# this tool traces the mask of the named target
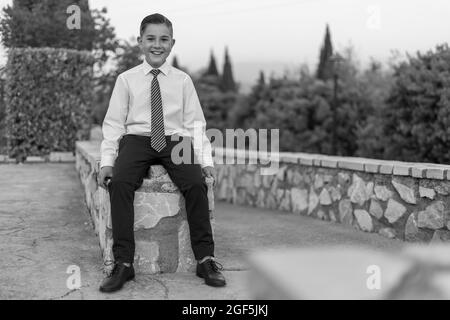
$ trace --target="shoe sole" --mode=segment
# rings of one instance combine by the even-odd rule
[[[117,288],[111,289],[106,289],[101,287],[100,286],[99,291],[105,293],[110,293],[118,291],[122,289],[124,284],[129,281],[133,280],[135,277],[134,273],[133,275],[129,276],[121,286]]]
[[[205,279],[200,273],[196,272],[196,275],[200,278],[204,279],[205,280],[205,284],[206,284],[213,287],[222,287],[226,285],[226,282],[222,283],[211,282]]]

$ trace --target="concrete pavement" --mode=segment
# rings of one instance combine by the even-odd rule
[[[166,274],[137,274],[135,280],[127,283],[119,293],[103,294],[98,291],[98,286],[103,278],[99,244],[90,223],[84,203],[83,190],[73,163],[42,163],[38,164],[0,164],[0,270],[0,299],[248,299],[252,297],[248,289],[247,276],[249,271],[246,258],[254,250],[260,249],[332,245],[360,246],[385,251],[395,251],[403,247],[403,242],[384,238],[376,234],[365,233],[342,225],[284,212],[238,206],[217,201],[215,214],[216,220],[215,231],[216,255],[225,268],[228,285],[223,288],[212,288],[204,285],[203,280],[190,273]],[[82,286],[79,290],[70,290],[66,284],[71,274],[66,273],[70,266],[79,266]]]

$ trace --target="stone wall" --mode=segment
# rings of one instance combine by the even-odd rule
[[[345,224],[366,232],[375,232],[386,237],[419,242],[437,242],[450,240],[450,166],[421,163],[411,163],[360,158],[336,157],[302,153],[278,153],[278,172],[273,175],[262,175],[260,170],[263,166],[261,160],[256,153],[234,152],[234,150],[215,148],[215,162],[224,164],[217,164],[218,176],[218,183],[216,191],[216,199],[229,201],[233,203],[271,209],[275,209],[308,216],[328,221]],[[235,159],[231,163],[228,159]]]
[[[144,179],[142,186],[136,191],[134,200],[135,218],[134,228],[135,232],[136,249],[134,267],[142,272],[154,273],[165,272],[174,272],[193,271],[195,264],[190,242],[184,199],[179,190],[172,181],[162,166],[156,165],[150,167],[148,177]],[[106,271],[110,271],[113,259],[112,250],[112,237],[109,194],[106,190],[97,185],[97,176],[99,171],[100,149],[100,141],[77,141],[76,146],[76,168],[79,174],[81,182],[84,187],[86,204],[95,231],[99,238],[99,242]],[[212,181],[207,180],[210,211],[213,228],[214,220],[212,215],[213,203]]]

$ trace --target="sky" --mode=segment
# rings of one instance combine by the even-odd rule
[[[339,50],[352,45],[363,68],[372,57],[386,63],[391,56],[394,49],[403,54],[428,51],[438,44],[450,41],[450,0],[264,0],[89,0],[91,8],[107,7],[107,14],[116,30],[117,36],[123,39],[135,39],[138,35],[139,25],[144,16],[156,12],[166,15],[173,23],[176,42],[169,60],[176,54],[180,64],[193,71],[207,66],[211,49],[214,53],[220,71],[222,67],[225,47],[227,45],[236,77],[246,81],[257,77],[258,69],[276,73],[293,70],[305,62],[312,71],[317,66],[320,48],[323,41],[326,23],[329,23],[333,47]],[[11,0],[0,0],[1,7],[12,2]]]

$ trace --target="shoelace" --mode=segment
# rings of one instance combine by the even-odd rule
[[[212,259],[210,259],[206,262],[208,262],[208,265],[212,266],[211,267],[215,272],[222,271],[224,270],[223,265],[216,261]]]
[[[112,260],[108,260],[104,262],[104,273],[106,273],[108,277],[111,277],[117,272],[118,268],[117,269],[118,264],[116,261]],[[108,268],[109,267],[112,265],[113,266],[112,269]]]

